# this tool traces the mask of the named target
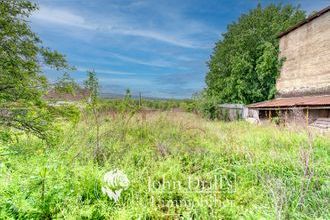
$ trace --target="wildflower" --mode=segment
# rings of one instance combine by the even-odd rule
[[[113,199],[116,203],[119,199],[120,195],[122,191],[127,189],[129,185],[129,181],[125,173],[117,169],[115,169],[115,170],[107,172],[104,176],[103,179],[104,186],[102,188],[102,192],[107,195],[110,199]]]

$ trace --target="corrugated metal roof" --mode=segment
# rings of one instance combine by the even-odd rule
[[[279,38],[280,38],[285,35],[292,31],[309,22],[320,16],[325,13],[329,11],[330,11],[330,6],[327,7],[316,13],[308,17],[302,21],[285,31],[279,34],[278,37]]]
[[[245,108],[244,107],[244,105],[242,104],[230,104],[226,103],[224,104],[220,104],[219,107],[224,108],[239,109]]]
[[[279,98],[268,101],[261,102],[248,105],[249,108],[272,108],[291,107],[295,107],[322,106],[330,106],[330,95],[325,95],[327,96],[309,96],[301,97],[283,98]]]

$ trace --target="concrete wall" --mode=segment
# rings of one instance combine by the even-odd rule
[[[330,11],[329,11],[322,15],[283,36],[280,40],[280,57],[283,57],[287,58],[282,67],[280,76],[277,82],[278,97],[286,97],[319,94],[330,94]]]

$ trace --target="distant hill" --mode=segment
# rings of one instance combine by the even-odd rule
[[[104,99],[121,99],[125,97],[125,95],[124,94],[108,93],[100,93],[100,97]],[[143,94],[142,93],[142,97],[143,99],[152,100],[188,100],[190,99],[185,99],[169,98],[165,98],[153,97],[143,96]],[[132,94],[132,98],[135,99],[139,99],[139,95]]]

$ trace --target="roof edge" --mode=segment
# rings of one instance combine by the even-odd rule
[[[330,6],[327,7],[308,17],[302,21],[291,27],[287,30],[280,33],[277,37],[278,38],[280,38],[286,35],[292,31],[311,21],[320,16],[324,14],[329,11],[330,11]]]
[[[280,108],[284,107],[288,107],[292,108],[294,107],[313,106],[325,106],[325,105],[330,107],[330,102],[329,104],[330,99],[330,95],[323,95],[319,96],[307,96],[297,97],[277,98],[260,102],[254,103],[247,105],[248,108],[255,109],[260,108],[258,109],[273,107]],[[310,98],[316,99],[323,98],[327,98],[328,102],[326,103],[318,102],[320,103],[301,103],[301,100],[297,103],[293,103],[293,104],[288,102],[284,104],[284,103],[278,104],[280,103],[276,103],[271,105],[266,105],[275,101],[280,101],[280,100],[285,102],[288,100],[290,101],[294,99],[311,99]]]

